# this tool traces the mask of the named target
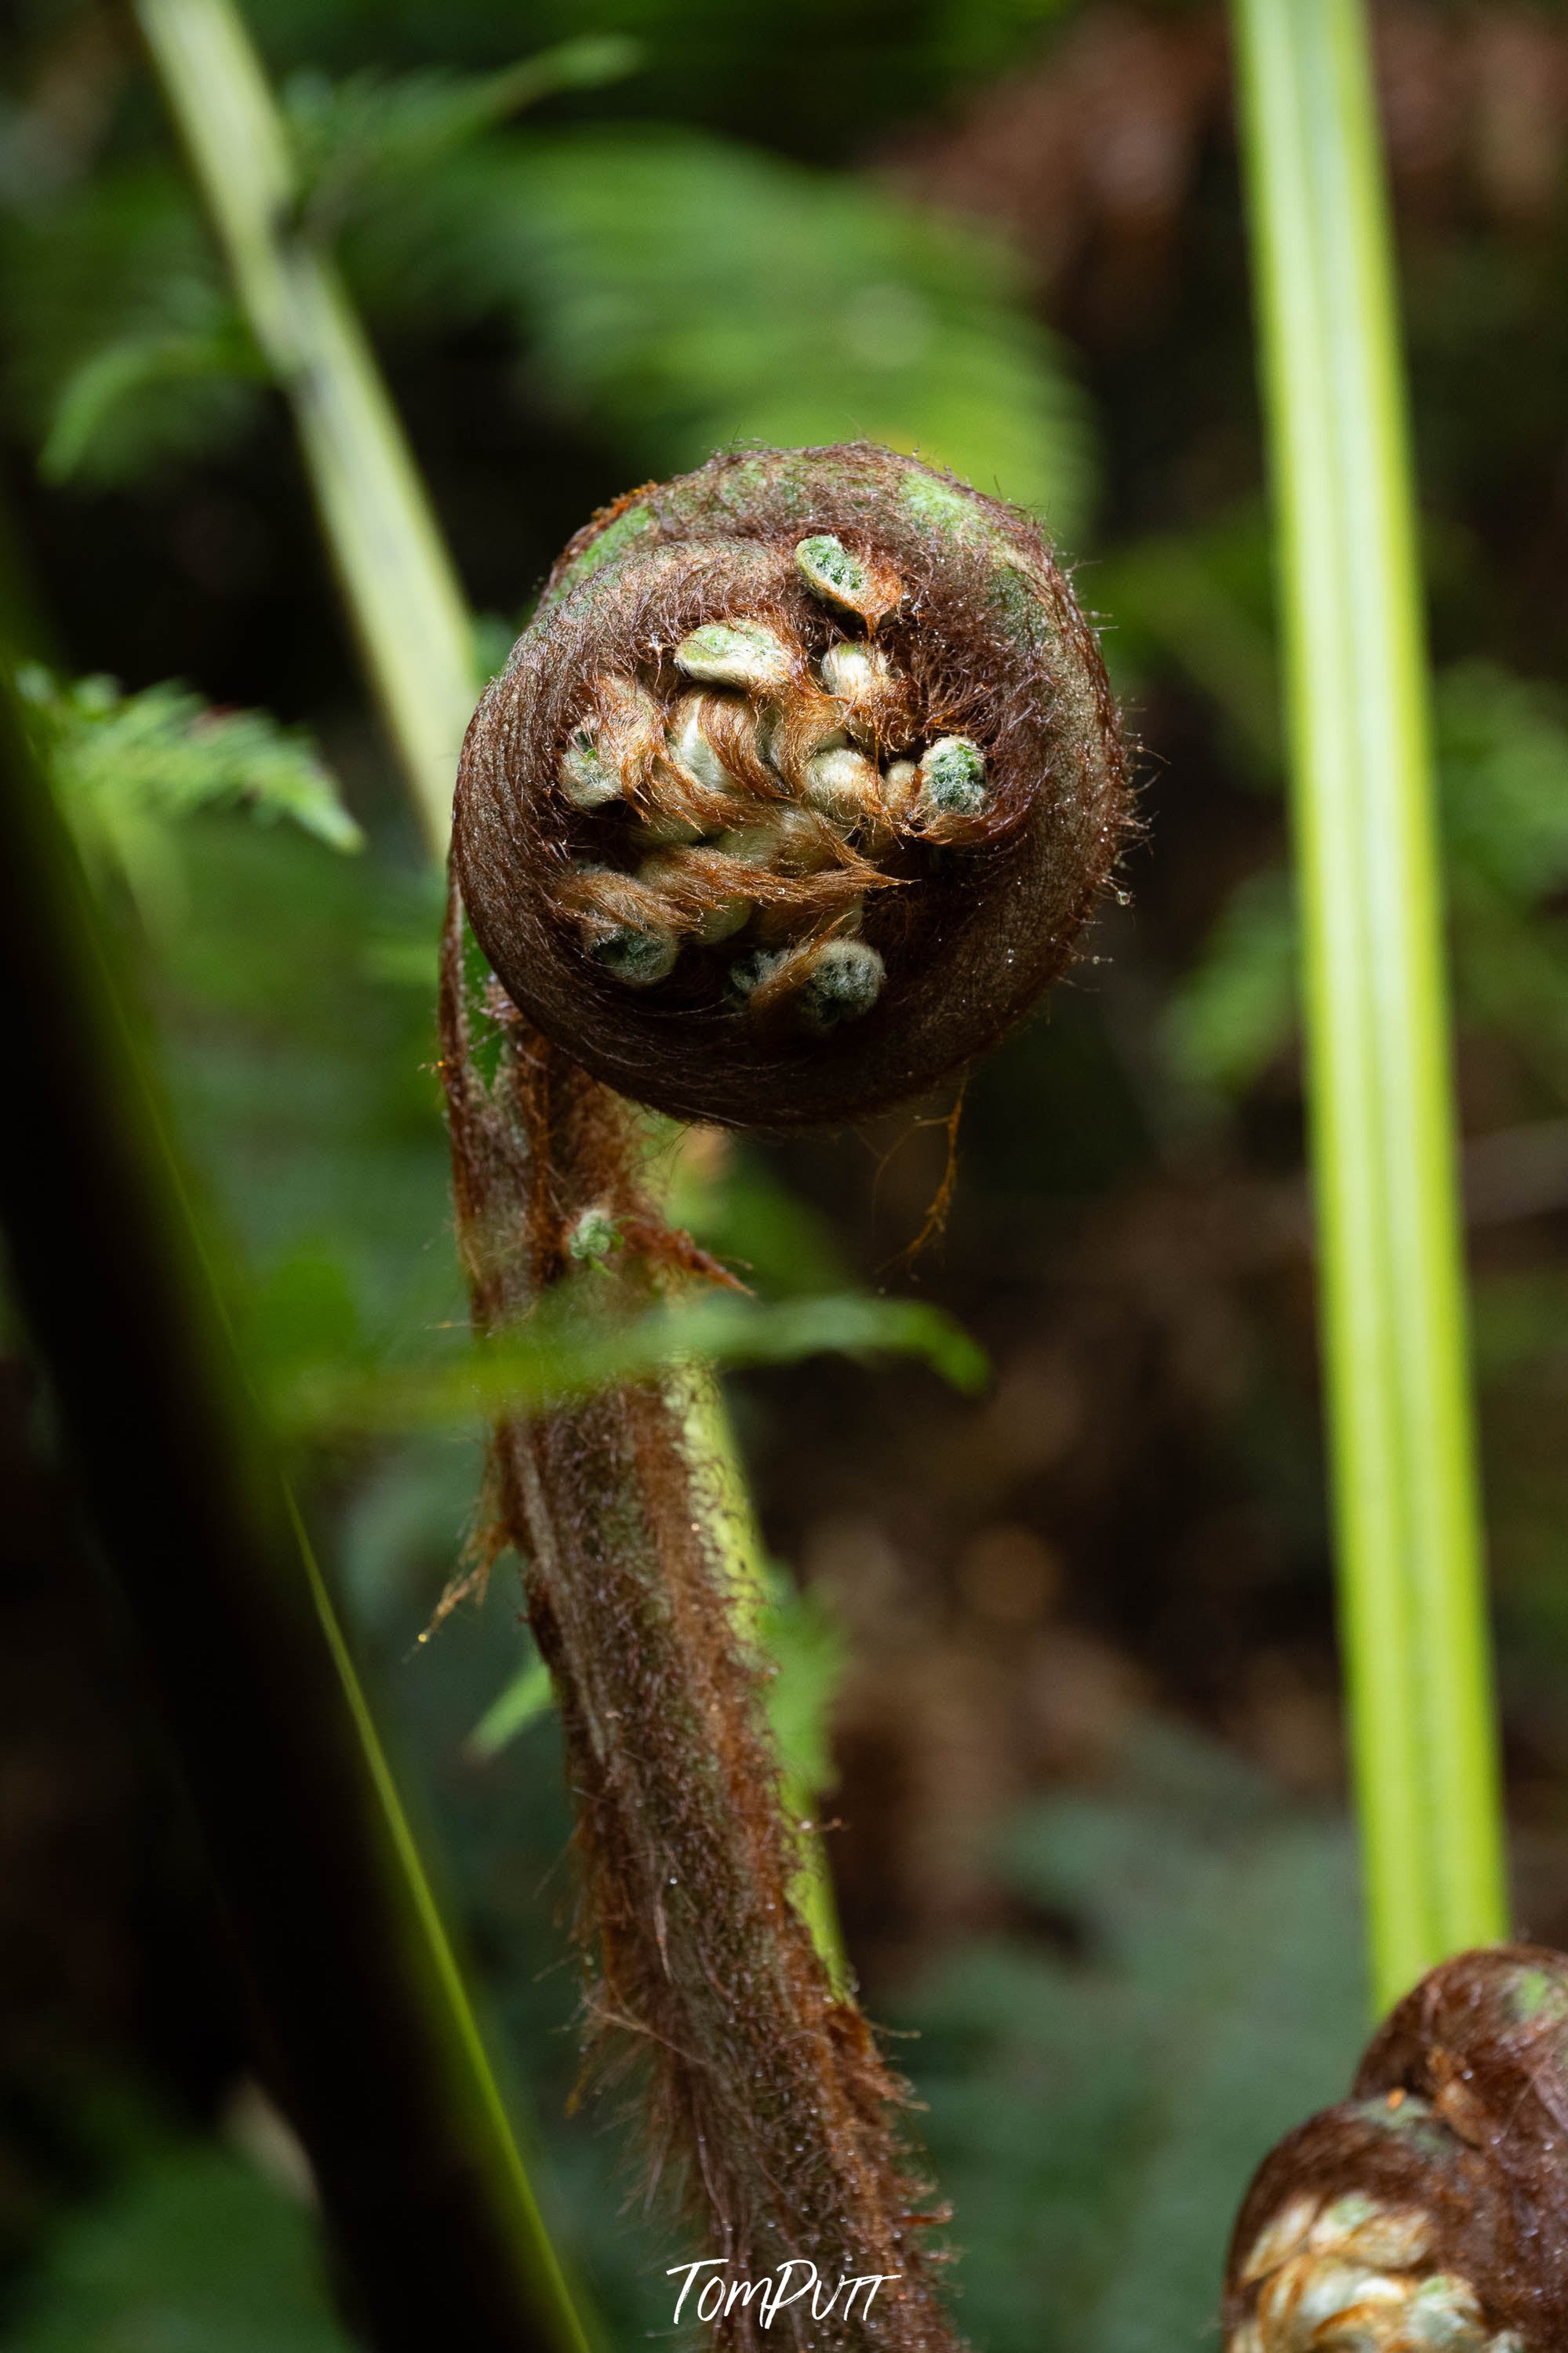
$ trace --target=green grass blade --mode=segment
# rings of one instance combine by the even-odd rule
[[[0,1006],[14,1040],[13,1078],[28,1113],[0,1134],[0,1213],[15,1293],[48,1380],[78,1486],[142,1648],[261,2021],[263,2059],[310,2155],[323,2208],[376,2353],[415,2353],[447,2343],[519,2353],[585,2353],[586,2341],[536,2207],[470,2002],[326,1588],[257,1421],[63,827],[36,774],[8,686],[0,688]]]
[[[1237,0],[1250,216],[1267,410],[1279,528],[1310,1069],[1310,1086],[1343,1633],[1376,2000],[1384,2007],[1448,1952],[1505,1933],[1503,1843],[1475,1482],[1444,966],[1428,742],[1427,685],[1389,226],[1364,21],[1358,0]]]

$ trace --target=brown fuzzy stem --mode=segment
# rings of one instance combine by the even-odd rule
[[[707,2253],[723,2258],[727,2305],[715,2324],[721,2345],[760,2343],[758,2305],[728,2293],[795,2260],[816,2264],[821,2285],[778,2313],[796,2346],[934,2353],[955,2343],[935,2295],[894,2115],[905,2097],[853,2003],[837,2000],[789,1891],[799,1864],[779,1806],[778,1768],[759,1708],[759,1665],[737,1639],[712,1518],[671,1399],[658,1385],[639,1382],[494,1431],[492,1547],[514,1545],[526,1560],[529,1619],[559,1694],[577,1819],[590,2057],[599,2074],[637,2070],[649,2086],[649,2153],[656,2176],[674,2158],[706,2223]],[[507,1007],[494,1082],[479,1075],[465,979],[463,915],[454,890],[443,955],[442,1046],[455,1162],[459,1237],[478,1328],[494,1334],[514,1323],[571,1269],[568,1237],[589,1210],[617,1219],[624,1235],[656,1224],[643,1190],[626,1105]],[[653,1258],[628,1251],[629,1264],[594,1282],[604,1313],[634,1307],[658,1281]],[[847,2312],[840,2281],[884,2281]]]
[[[776,1127],[850,1119],[916,1095],[990,1044],[1064,968],[1125,836],[1125,761],[1099,650],[1034,523],[895,452],[854,446],[731,457],[609,509],[564,552],[532,621],[469,726],[458,785],[443,1009],[461,1241],[480,1329],[504,1329],[570,1271],[574,1234],[654,1232],[622,1093],[680,1116]],[[654,2167],[677,2152],[706,2200],[724,2343],[748,2345],[783,2314],[800,2346],[950,2348],[893,2123],[902,2095],[854,2005],[837,1999],[789,1893],[799,1869],[715,1530],[719,1505],[668,1390],[638,1383],[496,1432],[494,1540],[527,1552],[531,1617],[559,1689],[578,1815],[593,2041],[613,2063],[638,2054],[651,2075]],[[499,1076],[482,1083],[469,1039],[458,894],[505,992]],[[605,1314],[638,1306],[673,1256],[629,1247],[590,1294]],[[742,2298],[788,2262],[817,2274],[814,2293],[764,2311]]]

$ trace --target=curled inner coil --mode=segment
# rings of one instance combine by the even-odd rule
[[[652,989],[670,977],[684,952],[723,949],[726,989],[760,1029],[792,1027],[818,1034],[870,1012],[887,979],[883,955],[860,936],[869,894],[910,883],[886,861],[902,846],[961,847],[984,840],[993,798],[984,750],[967,734],[932,732],[908,679],[866,629],[904,602],[904,583],[885,567],[874,571],[828,533],[797,542],[795,566],[840,630],[816,655],[783,620],[742,616],[698,627],[663,658],[592,681],[558,767],[557,789],[592,833],[588,849],[557,881],[557,902],[601,967],[627,988]]]
[[[692,476],[632,494],[576,538],[468,732],[456,807],[456,871],[472,925],[504,987],[541,1030],[617,1090],[681,1115],[779,1127],[858,1115],[920,1092],[988,1046],[1063,968],[1124,838],[1126,795],[1122,749],[1098,649],[1033,522],[897,452],[851,446],[719,458]]]

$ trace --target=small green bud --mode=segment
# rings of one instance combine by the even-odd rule
[[[702,825],[698,820],[671,815],[659,814],[642,817],[635,829],[634,839],[637,846],[656,849],[695,845],[706,838]]]
[[[1359,2235],[1368,2224],[1379,2220],[1384,2211],[1375,2200],[1360,2191],[1350,2191],[1332,2200],[1325,2207],[1313,2230],[1311,2242],[1314,2247],[1343,2244],[1354,2236],[1359,2248]]]
[[[1343,2313],[1363,2306],[1388,2307],[1390,2318],[1403,2318],[1409,2284],[1363,2267],[1339,2263],[1324,2259],[1298,2277],[1292,2266],[1275,2274],[1262,2291],[1257,2316],[1263,2345],[1271,2348],[1277,2340],[1281,2353],[1288,2343],[1310,2347],[1314,2330]],[[1368,2331],[1367,2353],[1373,2353],[1378,2339]],[[1283,2334],[1282,2324],[1294,2334]]]
[[[813,594],[853,612],[872,628],[901,601],[905,593],[903,580],[888,566],[861,560],[844,548],[836,534],[816,534],[795,543],[795,564]]]
[[[814,732],[810,745],[810,757],[814,758],[820,754],[835,753],[850,749],[848,733],[844,728],[829,726],[824,722],[819,734]]]
[[[791,675],[791,660],[785,647],[773,631],[762,623],[742,621],[707,623],[686,637],[675,649],[675,660],[686,674],[706,684],[731,686],[752,691],[777,691],[787,683]]]
[[[760,758],[775,776],[779,775],[776,748],[781,722],[781,713],[776,703],[761,707],[757,714],[756,744]]]
[[[800,1014],[806,1026],[820,1032],[864,1017],[874,1005],[885,983],[886,970],[881,955],[865,943],[851,939],[834,939],[825,942],[812,959],[811,968],[799,991]]]
[[[984,758],[977,744],[964,736],[941,737],[925,751],[919,765],[921,781],[919,813],[928,819],[973,817],[983,812],[991,796]]]
[[[1261,2278],[1279,2267],[1299,2249],[1318,2219],[1321,2200],[1311,2193],[1300,2193],[1281,2207],[1263,2228],[1241,2266],[1238,2276],[1245,2284]]]
[[[815,595],[857,609],[869,582],[866,566],[845,548],[836,534],[820,534],[800,541],[794,551],[796,566]]]
[[[678,959],[680,946],[674,932],[658,925],[619,925],[591,943],[589,952],[595,960],[616,980],[630,987],[647,987],[668,976]]]
[[[587,1263],[603,1264],[620,1245],[621,1236],[617,1220],[602,1207],[595,1206],[584,1212],[574,1226],[567,1243],[568,1254],[574,1259]]]
[[[720,834],[714,845],[720,851],[752,865],[772,867],[785,874],[820,871],[834,860],[834,841],[815,815],[798,807],[785,804],[770,808],[752,824]]]
[[[574,807],[585,810],[601,807],[622,797],[622,784],[617,773],[599,755],[593,730],[585,724],[574,729],[560,764],[558,780],[563,793]]]
[[[825,695],[811,691],[804,694],[789,693],[764,707],[759,716],[756,741],[760,756],[782,782],[798,774],[798,765],[824,751],[845,747],[849,743],[841,706]]]
[[[1314,2225],[1309,2243],[1314,2248],[1337,2249],[1360,2261],[1393,2269],[1411,2269],[1429,2253],[1436,2231],[1430,2217],[1417,2208],[1389,2208],[1361,2193],[1349,2193],[1331,2202]]]

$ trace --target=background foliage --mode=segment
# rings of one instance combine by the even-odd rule
[[[304,213],[363,304],[498,659],[553,552],[594,505],[743,435],[823,440],[848,431],[917,448],[1039,508],[1079,560],[1144,745],[1143,833],[1094,962],[975,1080],[960,1132],[960,1187],[946,1240],[904,1266],[942,1177],[945,1103],[855,1138],[668,1145],[681,1217],[745,1272],[761,1298],[736,1354],[800,1361],[736,1376],[734,1401],[773,1551],[777,1715],[802,1768],[837,1777],[826,1806],[850,1946],[875,2013],[919,2038],[897,2045],[956,2209],[963,2324],[989,2353],[1199,2347],[1212,2317],[1223,2240],[1243,2179],[1277,2131],[1336,2094],[1362,2024],[1327,1582],[1268,554],[1223,37],[1207,5],[1024,0],[753,6],[628,0],[594,9],[265,1],[248,12],[286,95],[308,182]],[[93,6],[35,0],[5,37],[0,103],[0,289],[8,520],[0,594],[30,713],[103,898],[151,1005],[172,1101],[259,1385],[274,1404],[415,1803],[525,2084],[545,2196],[617,2339],[667,2323],[665,2266],[687,2245],[663,2212],[618,2210],[630,2183],[615,2119],[568,2116],[574,1986],[555,1734],[535,1677],[500,1736],[488,1711],[528,1681],[510,1568],[420,1641],[458,1567],[476,1477],[430,1029],[434,898],[384,748],[363,711],[278,396],[237,319],[124,21]],[[1568,712],[1563,163],[1568,141],[1568,30],[1557,11],[1413,1],[1378,18],[1402,239],[1436,641],[1468,1178],[1521,1918],[1535,1934],[1568,1934]],[[249,2060],[189,1840],[113,1615],[83,1560],[14,1360],[0,1411],[0,2244],[12,2342],[41,2348],[337,2343],[308,2213]],[[973,1334],[994,1368],[977,1397],[937,1378],[973,1371]]]

